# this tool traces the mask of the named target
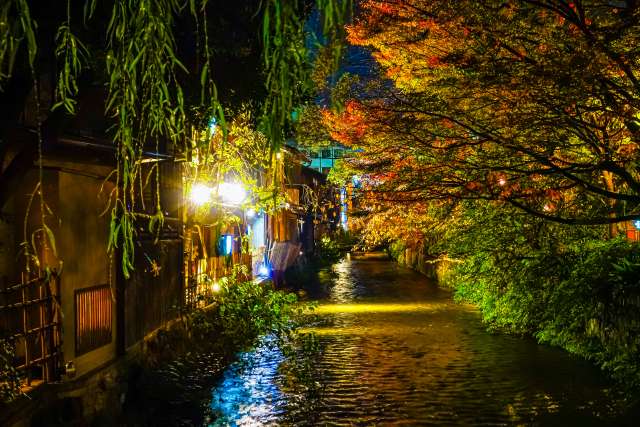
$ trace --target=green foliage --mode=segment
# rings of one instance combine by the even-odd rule
[[[322,121],[322,108],[314,103],[306,105],[298,110],[299,117],[295,124],[295,128],[296,140],[299,145],[309,149],[316,150],[328,147],[334,144],[327,130]]]
[[[296,317],[304,313],[310,307],[299,304],[295,294],[274,289],[270,283],[263,283],[259,284],[253,281],[241,281],[238,276],[232,276],[226,280],[220,282],[220,292],[215,296],[214,305],[210,308],[196,310],[189,317],[189,322],[193,338],[198,342],[206,343],[222,354],[230,355],[240,349],[251,345],[257,337],[271,333],[278,335],[286,335],[294,326]]]
[[[71,31],[71,0],[67,0],[67,21],[59,27],[56,37],[57,44],[55,53],[57,58],[61,63],[58,79],[55,89],[55,97],[57,101],[52,108],[52,111],[62,106],[69,114],[75,114],[75,107],[76,103],[73,98],[79,90],[77,80],[82,70],[83,62],[87,62],[88,50],[84,45]]]
[[[298,110],[298,118],[295,123],[294,127],[296,140],[299,145],[305,148],[313,150],[317,150],[335,145],[335,141],[331,136],[329,130],[324,121],[323,107],[314,102],[306,104]],[[348,100],[354,96],[354,88],[359,84],[360,80],[359,76],[344,72],[333,86],[328,88],[332,109],[336,111],[342,111]],[[318,67],[317,59],[313,67]]]
[[[308,92],[310,87],[310,70],[305,43],[303,3],[297,0],[284,1],[276,0],[269,0],[264,4],[263,23],[264,65],[266,77],[265,86],[269,95],[265,101],[263,109],[262,129],[276,149],[283,143],[287,125],[290,123],[290,114]]]
[[[338,261],[345,255],[346,251],[344,246],[335,237],[335,235],[333,239],[327,236],[323,236],[320,240],[316,242],[316,252],[315,254],[316,258],[327,264],[332,264]]]
[[[36,33],[35,34],[36,25],[31,15],[27,0],[9,0],[0,6],[0,89],[2,89],[2,84],[11,77],[13,72],[16,56],[21,43],[25,40],[27,49],[29,64],[33,67],[37,52]]]
[[[348,162],[344,161],[346,160],[342,158],[336,160],[327,177],[327,180],[331,183],[337,186],[342,187],[348,185],[351,181],[354,175],[354,171],[348,167]]]
[[[467,210],[443,244],[451,255],[464,259],[463,263],[455,265],[453,282],[457,299],[472,302],[479,306],[485,320],[491,328],[535,336],[539,341],[558,346],[592,360],[628,386],[640,387],[640,245],[621,239],[605,240],[601,238],[606,230],[554,225],[506,210],[498,210],[489,205]]]
[[[391,258],[398,261],[400,264],[404,264],[404,255],[406,247],[403,241],[399,240],[395,240],[388,245],[387,250],[388,253]]]
[[[316,58],[315,71],[311,64],[306,39],[310,35],[305,32],[305,22],[308,15],[304,1],[294,0],[266,0],[263,5],[263,24],[262,28],[265,77],[265,86],[268,94],[263,106],[263,115],[260,128],[270,140],[275,150],[281,145],[293,121],[291,114],[296,108],[312,95],[313,82],[319,90],[324,88],[327,76],[333,73],[337,70],[346,43],[344,26],[352,16],[352,0],[317,0],[316,4],[322,21],[322,40],[315,42],[321,53]]]
[[[282,201],[282,196],[273,185],[263,182],[260,175],[269,168],[271,157],[269,142],[265,135],[255,129],[255,125],[249,106],[244,105],[233,114],[233,118],[227,125],[226,135],[218,131],[212,134],[208,122],[200,124],[199,130],[193,132],[195,136],[192,140],[191,159],[183,170],[185,177],[185,194],[189,194],[193,185],[204,184],[214,189],[214,194],[218,194],[218,187],[223,181],[240,183],[251,197],[244,201],[243,207],[267,212]],[[227,225],[240,222],[240,218],[234,215],[235,210],[225,206],[219,198],[213,197],[211,201],[195,208],[192,215],[195,220],[214,224]],[[216,217],[211,217],[213,211]]]
[[[0,338],[0,403],[5,403],[14,399],[20,395],[20,387],[21,383],[19,374],[14,367],[14,361],[15,349],[13,343],[5,339]]]
[[[616,378],[636,387],[640,386],[640,246],[620,239],[608,241],[594,241],[585,246],[573,246],[559,261],[569,272],[550,293],[547,310],[555,314],[542,321],[535,334],[540,341],[561,346],[571,351],[588,357],[610,372]]]
[[[137,186],[143,187],[142,159],[143,147],[150,140],[155,141],[157,153],[160,138],[165,138],[175,143],[184,135],[184,104],[182,90],[175,77],[178,69],[186,70],[176,57],[173,27],[175,14],[181,9],[181,2],[174,0],[148,1],[144,0],[115,2],[107,29],[108,49],[106,64],[109,77],[106,110],[116,121],[114,138],[118,147],[116,177],[116,185],[111,195],[112,201],[109,250],[120,247],[122,254],[122,270],[125,277],[129,277],[134,264],[134,225],[137,199],[135,190]],[[159,192],[155,191],[156,210],[154,223],[161,227],[163,214],[160,205]]]

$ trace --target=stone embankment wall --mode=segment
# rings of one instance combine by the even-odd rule
[[[423,247],[414,248],[410,247],[405,247],[397,251],[392,254],[399,264],[419,272],[436,281],[443,286],[451,286],[452,268],[455,264],[461,261],[442,256],[436,257],[426,254]]]

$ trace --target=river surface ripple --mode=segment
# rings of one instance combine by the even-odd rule
[[[253,351],[241,354],[239,361],[228,368],[212,390],[210,403],[211,425],[343,425],[347,426],[372,425],[635,425],[629,414],[620,413],[624,396],[612,388],[595,367],[558,349],[539,345],[532,340],[488,333],[482,326],[480,316],[472,306],[453,303],[451,292],[439,288],[425,277],[389,261],[347,258],[326,271],[321,271],[317,279],[307,285],[309,296],[318,301],[317,316],[303,331],[315,333],[318,342],[312,351],[285,351],[269,336]]]

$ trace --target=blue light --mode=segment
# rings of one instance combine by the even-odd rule
[[[347,198],[346,190],[344,187],[340,189],[340,204],[341,202],[340,211],[340,223],[343,229],[346,231],[348,230],[348,224],[347,209],[348,211]]]
[[[633,223],[634,227],[638,230],[640,230],[640,219],[638,220],[634,220]]]
[[[210,121],[209,122],[209,128],[211,135],[211,136],[215,135],[217,128],[217,121],[215,117],[212,117]]]
[[[230,255],[232,252],[232,245],[233,239],[231,235],[225,235],[224,238],[224,255]]]
[[[267,277],[270,275],[270,271],[269,267],[264,264],[263,264],[259,267],[258,271],[259,275]]]

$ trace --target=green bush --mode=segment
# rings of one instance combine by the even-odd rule
[[[456,298],[474,303],[481,309],[484,319],[490,327],[514,333],[532,335],[542,342],[560,347],[594,361],[613,376],[629,386],[640,387],[640,245],[621,239],[604,239],[605,230],[597,227],[562,226],[503,212],[478,209],[467,213],[466,226],[451,234],[446,242],[446,250],[465,261],[454,268],[454,285]]]
[[[346,252],[343,245],[341,245],[337,238],[332,239],[327,236],[323,236],[317,243],[316,248],[316,252],[315,256],[323,263],[328,264],[332,264],[340,260],[344,256]]]
[[[405,263],[404,256],[406,247],[405,243],[399,240],[391,242],[387,248],[387,253],[390,257],[398,262],[398,263],[403,264]]]
[[[188,324],[194,341],[204,344],[208,349],[225,354],[231,354],[252,344],[257,337],[265,334],[274,333],[279,335],[286,334],[294,327],[296,316],[302,314],[308,307],[298,303],[296,294],[273,289],[271,283],[259,284],[253,281],[240,281],[222,280],[220,292],[216,295],[213,306],[203,309],[198,309],[189,315]]]

